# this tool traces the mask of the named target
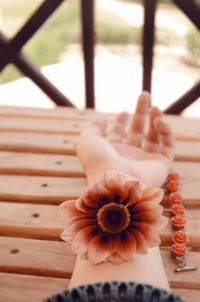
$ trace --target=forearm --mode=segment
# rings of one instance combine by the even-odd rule
[[[148,249],[148,255],[142,255],[134,253],[131,259],[120,264],[114,264],[110,262],[102,263],[95,265],[90,262],[83,256],[78,256],[70,283],[68,287],[73,287],[78,285],[96,282],[111,281],[115,280],[120,281],[127,281],[140,282],[149,284],[163,288],[169,290],[169,286],[164,269],[162,259],[160,254],[159,247],[155,247]],[[91,185],[99,179],[103,175],[99,174],[92,177],[88,180],[88,185]],[[139,180],[131,176],[123,174],[127,180]],[[109,174],[109,176],[115,176],[117,171],[107,171]],[[140,180],[140,184],[144,189],[145,184]]]
[[[134,254],[132,259],[117,265],[109,262],[96,265],[91,264],[88,260],[80,256],[77,259],[71,280],[69,286],[70,288],[76,286],[83,284],[98,282],[109,281],[125,281],[140,282],[156,286],[165,289],[169,290],[169,286],[166,275],[164,269],[162,259],[160,254],[159,247],[149,249],[148,255],[144,255]]]

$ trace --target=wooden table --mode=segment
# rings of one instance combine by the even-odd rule
[[[86,183],[83,173],[73,149],[73,143],[79,132],[83,129],[94,114],[92,110],[81,112],[74,109],[58,108],[53,110],[6,107],[0,107],[0,257],[0,301],[15,302],[36,302],[49,295],[66,288],[74,266],[75,258],[71,252],[68,244],[61,241],[59,237],[62,227],[57,205],[69,198],[74,198],[80,195]],[[193,119],[183,119],[179,117],[170,116],[166,117],[173,126],[177,138],[176,153],[176,161],[173,169],[181,173],[182,178],[180,190],[184,197],[185,205],[187,209],[187,231],[190,237],[189,250],[187,257],[188,262],[200,265],[200,133],[200,121]],[[162,232],[162,255],[169,281],[174,292],[181,294],[191,302],[200,302],[200,268],[196,271],[180,273],[174,273],[174,263],[169,253],[170,237],[171,230],[169,226]],[[110,113],[108,118],[112,120],[114,116]]]

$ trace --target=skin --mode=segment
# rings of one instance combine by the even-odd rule
[[[150,100],[150,96],[148,92],[144,92],[139,96],[135,112],[131,118],[128,130],[126,130],[129,118],[129,114],[125,112],[118,114],[112,126],[108,129],[108,124],[104,115],[95,117],[87,129],[82,132],[75,144],[75,149],[87,178],[88,186],[97,181],[105,173],[109,175],[115,175],[117,171],[123,174],[129,179],[139,180],[142,187],[161,187],[165,181],[174,157],[174,136],[170,127],[164,120],[161,111],[156,107],[149,108]],[[103,263],[96,265],[91,264],[88,260],[78,255],[75,267],[69,286],[70,288],[76,286],[93,282],[117,280],[122,280],[147,283],[169,290],[169,286],[164,269],[160,254],[159,247],[149,249],[148,255],[143,255],[135,254],[132,259],[117,265],[112,263]],[[149,118],[149,124],[145,132],[146,119]]]

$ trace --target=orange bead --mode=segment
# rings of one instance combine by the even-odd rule
[[[178,182],[175,180],[171,180],[167,183],[166,187],[169,192],[175,192],[177,190],[178,186]]]
[[[183,215],[185,211],[184,206],[181,204],[173,204],[171,208],[172,213],[175,215]]]
[[[175,243],[185,244],[189,241],[188,237],[184,231],[183,230],[179,230],[179,231],[174,232],[172,236],[172,241]]]
[[[174,172],[170,173],[169,173],[167,178],[168,180],[172,180],[179,181],[180,179],[180,177],[178,173]]]
[[[171,221],[172,225],[178,228],[183,228],[185,226],[186,222],[186,221],[182,215],[175,215],[175,216],[171,218]]]
[[[184,255],[187,251],[185,244],[178,243],[174,243],[171,248],[171,253],[176,256],[184,256]]]
[[[182,203],[183,199],[181,195],[175,192],[173,192],[169,194],[168,199],[168,200],[170,204],[178,204]]]

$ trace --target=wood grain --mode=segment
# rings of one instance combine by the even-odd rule
[[[1,106],[0,111],[0,116],[4,117],[21,118],[31,118],[36,120],[39,119],[62,119],[67,120],[65,119],[80,120],[78,121],[85,120],[89,120],[95,115],[99,113],[91,109],[78,110],[73,108],[64,108],[58,106],[52,109],[43,109],[20,107],[5,106]],[[196,118],[184,118],[179,116],[169,115],[165,115],[165,119],[169,122],[173,129],[178,139],[183,140],[195,140],[200,141],[200,120]],[[115,114],[109,113],[104,113],[111,121],[115,116]]]
[[[83,190],[86,185],[86,180],[82,178],[69,178],[51,177],[29,176],[0,175],[0,199],[5,200],[9,200],[21,202],[32,203],[57,204],[67,199],[76,198],[82,194]]]
[[[76,137],[77,136],[66,134],[68,135],[50,134],[33,133],[19,132],[15,132],[1,131],[0,140],[0,151],[7,151],[28,152],[43,153],[64,154],[68,155],[69,154],[75,154],[74,147],[73,147]]]
[[[83,171],[77,156],[73,155],[68,155],[36,153],[13,152],[7,151],[0,151],[0,173],[3,174],[26,175],[56,176],[80,177],[84,177]],[[173,163],[173,170],[178,172],[184,178],[190,178],[194,180],[200,177],[200,163],[196,162],[187,162],[177,161]]]
[[[69,279],[54,278],[48,277],[35,276],[4,273],[0,273],[0,301],[13,302],[41,302],[45,298],[62,291],[67,289],[69,281]]]
[[[0,174],[0,199],[6,201],[14,201],[32,203],[55,204],[59,204],[63,201],[67,199],[76,198],[81,195],[86,185],[86,178],[75,178],[59,177],[37,176],[6,175]],[[200,178],[189,178],[185,175],[181,182],[179,191],[182,195],[184,199],[184,204],[188,207],[194,206],[199,208],[200,204],[200,197],[199,192],[200,182]]]
[[[62,134],[36,133],[13,131],[1,131],[0,140],[0,151],[15,151],[20,152],[41,153],[56,154],[75,155],[74,147],[74,143],[77,138],[77,135],[71,134]],[[176,160],[187,161],[200,161],[200,142],[190,141],[187,142],[183,141],[177,141],[175,153],[176,153]]]
[[[63,242],[45,241],[31,239],[27,239],[6,237],[0,237],[0,272],[1,272],[36,275],[63,278],[70,278],[75,262],[75,257],[72,253],[68,244]],[[200,289],[200,271],[189,271],[184,274],[178,274],[173,271],[175,266],[174,261],[170,255],[170,252],[166,250],[162,250],[161,253],[168,279],[173,287],[196,289]],[[187,263],[195,263],[200,266],[199,252],[189,252],[187,256]]]
[[[57,206],[38,205],[28,204],[23,204],[4,202],[0,202],[0,236],[11,236],[33,238],[37,239],[54,240],[60,240],[60,234],[62,230],[63,226],[63,221],[60,214]],[[200,248],[200,209],[188,209],[186,213],[187,226],[186,230],[188,235],[190,239],[188,245],[193,247]],[[161,239],[163,245],[171,245],[171,238],[172,230],[169,224],[161,233]],[[165,210],[165,215],[169,217],[169,212]]]
[[[3,174],[28,175],[56,176],[62,177],[64,176],[73,177],[84,177],[84,174],[78,159],[76,156],[67,155],[69,156],[50,154],[40,154],[16,152],[5,152],[1,151],[0,154],[0,173]]]
[[[12,117],[12,118],[2,116],[0,120],[0,130],[13,131],[31,132],[38,133],[43,133],[64,134],[77,134],[85,128],[88,124],[88,122],[84,121],[71,121],[73,120],[47,119],[39,118],[35,119],[25,118],[23,117],[19,119],[19,118]]]
[[[48,241],[7,237],[0,237],[0,272],[36,275],[57,277],[62,278],[69,278],[73,269],[75,262],[75,257],[72,253],[70,249],[68,244],[64,242]]]
[[[36,118],[60,119],[73,119],[71,120],[78,119],[84,119],[91,118],[94,114],[98,114],[94,109],[90,109],[88,108],[83,110],[79,110],[75,108],[71,107],[69,107],[57,106],[51,109],[45,108],[33,108],[27,107],[7,106],[1,106],[0,109],[0,116],[9,117],[16,117],[20,118],[22,117],[29,118],[33,118],[38,119]]]
[[[189,289],[185,289],[175,288],[177,289],[173,289],[172,292],[178,295],[179,295],[188,302],[199,302],[200,296],[200,290]]]

